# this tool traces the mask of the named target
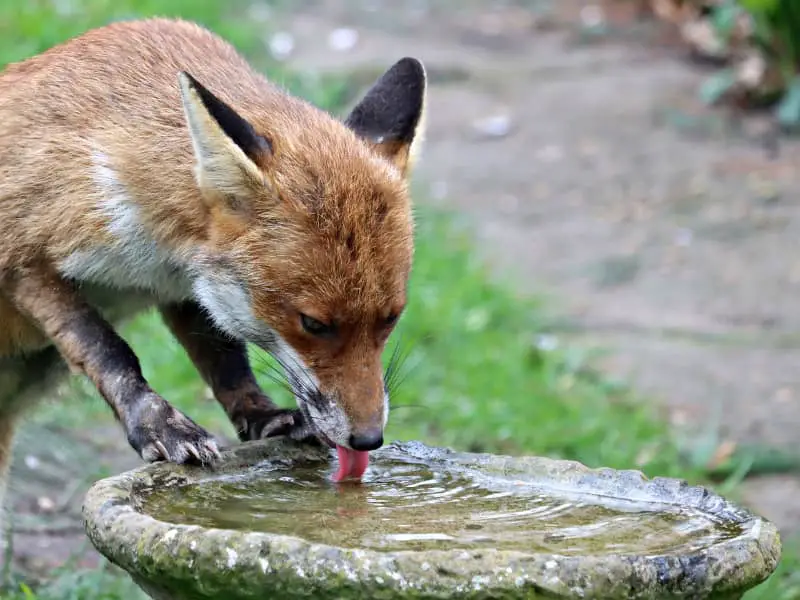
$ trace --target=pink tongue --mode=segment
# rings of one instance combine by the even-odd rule
[[[351,478],[356,480],[360,480],[367,468],[369,460],[369,453],[365,451],[357,451],[337,445],[336,448],[338,456],[339,466],[337,471],[333,478],[333,482],[339,482],[345,479]]]

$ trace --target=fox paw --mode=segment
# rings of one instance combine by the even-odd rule
[[[162,398],[157,396],[146,399],[150,406],[142,410],[143,417],[131,429],[128,435],[129,443],[139,454],[143,460],[150,462],[166,461],[181,464],[210,464],[220,457],[218,446],[212,435],[195,423],[188,417],[170,405]]]
[[[288,435],[295,426],[295,418],[293,411],[272,406],[266,406],[252,409],[237,419],[235,423],[241,441],[248,441],[277,436]]]
[[[316,434],[306,421],[299,409],[285,409],[272,406],[256,410],[252,410],[246,415],[237,420],[237,427],[241,441],[246,441],[283,436],[299,442],[319,443]]]

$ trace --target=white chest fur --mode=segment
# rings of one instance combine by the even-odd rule
[[[65,258],[59,266],[62,275],[86,284],[153,295],[157,300],[168,301],[184,300],[191,296],[192,282],[184,262],[168,250],[161,247],[150,236],[139,218],[139,211],[110,165],[107,156],[100,151],[92,154],[94,182],[97,190],[97,208],[106,218],[111,240],[107,244],[77,251]]]

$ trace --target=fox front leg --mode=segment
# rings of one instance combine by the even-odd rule
[[[248,357],[245,343],[227,336],[216,328],[205,312],[194,301],[160,306],[163,319],[174,336],[182,345],[203,379],[210,388],[237,431],[240,441],[245,441],[284,435],[296,440],[311,441],[317,439],[306,425],[299,409],[281,409],[262,391],[255,378]]]
[[[85,301],[75,288],[47,267],[19,269],[3,281],[3,288],[20,311],[28,315],[52,341],[73,372],[85,374],[112,409],[125,430],[129,443],[144,460],[152,462],[163,460],[179,463],[210,463],[220,456],[217,445],[211,435],[153,391],[143,376],[138,358],[129,346],[94,308]]]

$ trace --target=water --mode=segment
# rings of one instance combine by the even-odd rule
[[[389,461],[371,466],[371,476],[360,485],[336,485],[329,482],[329,466],[258,467],[237,475],[220,476],[194,484],[153,490],[142,498],[141,511],[168,522],[297,536],[316,543],[386,551],[438,549],[442,550],[488,548],[569,555],[594,554],[686,554],[743,534],[736,525],[720,523],[703,513],[617,502],[603,506],[598,498],[583,501],[538,493],[528,486],[492,485],[464,474],[432,471],[428,465]]]

